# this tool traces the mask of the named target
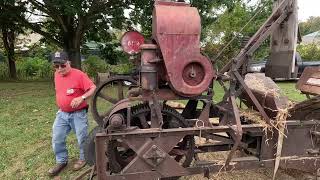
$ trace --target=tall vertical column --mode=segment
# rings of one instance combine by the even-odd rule
[[[271,36],[271,50],[270,57],[266,64],[266,76],[273,78],[291,78],[296,76],[297,68],[295,60],[296,47],[297,43],[298,33],[298,11],[297,0],[274,0],[274,9],[280,5],[284,1],[292,2],[292,11],[289,15],[287,19],[279,26],[279,28],[274,31]]]

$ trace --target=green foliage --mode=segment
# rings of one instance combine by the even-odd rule
[[[134,66],[132,63],[126,63],[114,65],[111,65],[107,63],[98,56],[89,56],[83,63],[83,70],[91,77],[96,77],[98,73],[102,73],[109,72],[113,74],[124,74],[129,73],[133,70]]]
[[[108,64],[115,65],[120,63],[124,63],[126,62],[128,58],[126,54],[122,51],[117,50],[117,46],[118,47],[121,45],[118,43],[107,43],[105,46],[100,48],[101,53],[101,57],[106,60]]]
[[[130,0],[118,1],[103,1],[99,0],[95,1],[89,0],[57,0],[53,1],[33,0],[23,1],[25,0],[16,0],[22,3],[18,6],[24,7],[33,12],[39,13],[50,17],[40,18],[40,22],[31,22],[27,19],[22,17],[18,19],[25,24],[24,25],[36,32],[44,36],[44,40],[54,43],[69,53],[69,58],[75,67],[81,68],[80,53],[80,48],[83,43],[91,38],[94,40],[100,39],[104,42],[109,41],[112,33],[111,29],[122,29],[127,27],[128,21],[124,15],[124,10],[128,9],[131,2]]]
[[[264,3],[258,7],[254,6],[248,6],[247,1],[245,0],[239,0],[234,3],[230,8],[226,8],[218,17],[216,21],[205,27],[206,36],[206,44],[204,48],[204,52],[212,59],[216,60],[216,64],[221,67],[229,61],[238,53],[246,38],[250,38],[260,27],[271,13],[272,11],[272,1],[270,0],[264,1]],[[269,43],[265,42],[258,50],[255,55],[256,58],[260,58],[266,56],[268,53],[269,47],[268,49]],[[241,32],[240,31],[254,15],[260,7],[261,8],[260,12],[250,24]],[[217,60],[216,57],[217,55],[235,36],[236,38],[224,51],[221,56]]]
[[[96,77],[97,75],[97,73],[103,73],[108,71],[106,62],[99,57],[97,56],[89,56],[83,63],[83,70],[91,77]]]
[[[28,49],[31,49],[27,52],[26,56],[35,58],[36,57],[43,59],[49,60],[48,59],[50,58],[50,54],[60,49],[55,45],[51,44],[45,44],[45,46],[41,46],[43,45],[39,43],[37,43],[33,45]]]
[[[7,80],[9,77],[9,72],[7,62],[0,62],[0,80]]]
[[[1,1],[0,2],[0,31],[2,35],[2,37],[1,37],[5,51],[9,61],[8,66],[10,66],[9,71],[10,78],[15,79],[17,78],[14,58],[15,54],[15,36],[18,34],[23,32],[23,28],[19,22],[18,22],[16,17],[19,16],[24,16],[25,8],[16,6],[16,0],[3,0]]]
[[[318,44],[312,43],[314,44],[300,45],[297,47],[297,52],[299,52],[303,60],[307,60],[310,61],[315,60],[319,61],[320,59],[320,45]]]
[[[44,59],[37,57],[33,58],[26,58],[16,62],[17,68],[17,75],[19,79],[30,79],[34,80],[43,79],[52,79],[53,77],[53,69],[51,63]]]
[[[0,3],[0,29],[6,29],[10,28],[11,29],[15,29],[16,32],[20,33],[22,32],[22,28],[21,24],[19,24],[16,17],[19,16],[23,16],[25,11],[25,7],[21,6],[15,6],[16,0],[1,0]]]
[[[320,30],[320,17],[310,17],[306,22],[302,22],[299,24],[300,30],[301,35],[303,36]]]
[[[121,74],[126,74],[131,73],[134,68],[134,65],[131,63],[124,63],[126,64],[110,65],[110,70],[112,73]]]
[[[109,42],[115,39],[114,30],[117,29],[126,31],[139,28],[144,35],[149,38],[151,36],[152,14],[154,1],[146,0],[103,1],[81,0],[59,0],[53,1],[31,0],[26,1],[22,0],[17,0],[17,7],[26,8],[32,12],[48,15],[50,17],[41,19],[43,22],[34,23],[23,17],[18,19],[26,26],[34,31],[43,35],[45,40],[52,42],[69,52],[69,54],[77,53],[83,42],[91,40],[102,42]],[[193,6],[198,8],[201,16],[203,29],[215,22],[220,14],[220,10],[225,9],[229,12],[233,11],[237,2],[242,0],[219,0],[215,1],[199,0],[189,0]],[[114,58],[112,51],[107,47],[104,57],[111,64],[117,64],[121,58]],[[79,56],[72,56],[71,60],[76,62],[75,64],[80,65],[79,59],[73,59]],[[202,35],[202,39],[207,36],[206,29]],[[125,11],[129,13],[129,19],[126,15]]]
[[[54,71],[52,67],[52,64],[45,59],[41,57],[29,57],[25,58],[18,59],[16,63],[17,71],[17,75],[18,79],[23,80],[44,80],[53,79]],[[126,74],[132,72],[134,65],[131,63],[123,63],[115,65],[111,65],[109,64],[98,56],[89,56],[83,63],[83,70],[91,77],[96,77],[97,73],[102,73],[109,72],[113,74]],[[8,80],[9,78],[8,67],[7,62],[0,62],[0,80]]]

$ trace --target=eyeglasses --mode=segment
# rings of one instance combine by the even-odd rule
[[[59,66],[61,68],[65,68],[66,66],[66,64],[62,64],[58,65],[60,64],[56,64],[53,66],[55,69],[59,69]]]

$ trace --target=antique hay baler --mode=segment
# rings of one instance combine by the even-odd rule
[[[316,113],[312,115],[301,117],[300,109],[313,107],[316,111],[317,97],[297,105],[291,105],[285,96],[283,97],[272,80],[260,75],[247,74],[245,68],[249,57],[271,33],[285,24],[296,7],[296,0],[282,0],[272,14],[245,46],[237,56],[218,72],[208,58],[200,52],[200,36],[201,30],[200,17],[197,9],[184,2],[155,1],[153,14],[152,35],[151,40],[147,42],[136,32],[132,32],[123,38],[122,42],[129,53],[141,52],[136,60],[138,72],[130,76],[118,76],[112,77],[100,85],[93,99],[93,115],[99,126],[93,130],[87,142],[87,148],[86,157],[89,164],[94,165],[94,169],[98,179],[116,180],[131,179],[176,179],[183,176],[203,173],[206,178],[211,173],[222,171],[267,167],[276,167],[297,169],[313,173],[320,167],[319,154],[319,118]],[[226,92],[221,102],[217,102],[213,88],[215,83],[220,83]],[[254,109],[258,115],[254,117],[244,113],[236,99],[239,99],[250,109]],[[187,104],[178,111],[176,106],[170,106],[168,102],[174,100],[184,100]],[[227,152],[224,158],[217,157],[209,158],[210,154],[218,152]],[[111,106],[104,105],[99,99],[109,102]],[[318,80],[310,86],[316,87]],[[99,111],[98,107],[103,108],[104,112]],[[293,115],[287,118],[288,114]],[[316,74],[313,78],[317,79]]]

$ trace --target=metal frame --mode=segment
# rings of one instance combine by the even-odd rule
[[[157,46],[150,44],[143,45],[142,52],[141,66],[143,70],[140,74],[140,83],[141,89],[133,89],[129,97],[118,102],[110,111],[109,116],[104,119],[104,127],[107,127],[115,113],[127,109],[127,123],[115,131],[111,128],[107,128],[103,132],[96,134],[96,163],[95,168],[99,180],[118,180],[153,179],[184,176],[203,173],[206,178],[211,173],[241,169],[252,169],[262,167],[273,167],[275,162],[275,147],[278,135],[277,131],[272,130],[274,137],[268,137],[261,124],[242,124],[236,99],[245,93],[268,125],[274,117],[264,110],[268,103],[263,100],[263,107],[255,94],[244,82],[244,77],[246,73],[244,69],[248,59],[267,37],[287,18],[294,8],[294,0],[283,0],[263,25],[235,58],[231,61],[219,72],[217,80],[224,87],[225,93],[223,101],[217,104],[212,103],[213,94],[212,90],[213,84],[208,87],[207,95],[184,97],[175,89],[171,87],[167,89],[158,89],[157,64],[162,60],[157,58]],[[291,168],[314,172],[320,167],[319,154],[320,141],[319,122],[314,120],[294,119],[285,122],[287,129],[286,134],[288,138],[284,141],[280,163],[281,168]],[[214,141],[204,144],[197,144],[194,154],[223,151],[228,151],[228,155],[224,162],[213,161],[202,162],[196,154],[194,164],[190,167],[184,167],[176,161],[170,157],[170,153],[177,144],[186,136],[193,136]],[[162,129],[161,100],[188,99],[188,103],[182,114],[191,126],[186,128]],[[134,157],[118,174],[110,173],[106,156],[108,142],[115,139],[119,140],[136,153]],[[138,129],[130,125],[131,101],[139,101],[148,102],[151,112],[150,129]],[[245,150],[250,155],[240,158],[234,157],[236,150]],[[210,122],[210,117],[220,117],[218,126]],[[199,100],[203,101],[203,109],[197,110],[197,104]],[[224,82],[229,82],[229,89],[224,86]],[[227,135],[221,137],[221,132]],[[295,146],[298,141],[300,146]],[[160,76],[166,76],[160,72]],[[216,107],[216,111],[211,110]]]
[[[153,179],[177,176],[185,176],[197,174],[202,174],[216,173],[220,171],[226,171],[244,169],[252,169],[264,167],[274,167],[275,158],[269,158],[269,154],[274,152],[274,142],[271,141],[269,145],[262,141],[261,144],[262,148],[258,148],[260,151],[258,156],[251,156],[231,159],[229,164],[213,161],[199,162],[195,161],[194,166],[185,168],[181,166],[171,158],[168,153],[178,143],[180,139],[187,135],[193,135],[197,136],[202,132],[208,134],[212,134],[226,132],[230,133],[234,131],[230,126],[216,126],[214,127],[167,129],[148,129],[142,130],[138,129],[125,133],[99,133],[96,137],[97,162],[96,166],[98,179],[105,180],[110,180],[139,179],[144,178]],[[107,167],[107,162],[105,156],[106,142],[112,139],[121,139],[129,145],[138,155],[118,174],[109,174]],[[320,166],[319,157],[309,154],[297,156],[295,153],[301,151],[306,152],[306,146],[293,144],[291,140],[287,140],[289,144],[286,147],[297,147],[293,150],[285,148],[281,160],[280,164],[282,168],[290,168],[303,170],[309,172],[315,172]],[[303,134],[304,131],[310,131],[320,123],[317,121],[308,121],[304,122],[296,121],[288,121],[287,125],[288,133],[297,129],[304,130],[294,136],[295,137],[301,136],[301,139],[307,139]],[[256,124],[242,125],[243,134],[252,134],[262,132],[263,126]],[[156,163],[149,162],[150,157],[146,156],[151,151],[160,152],[156,158]],[[264,139],[270,138],[263,133],[258,136]],[[202,149],[201,153],[205,153],[205,147],[200,145],[198,149]],[[214,152],[227,149],[207,149]],[[307,141],[312,144],[310,137]],[[212,147],[217,147],[221,145],[212,145]],[[233,148],[230,145],[229,150]]]

